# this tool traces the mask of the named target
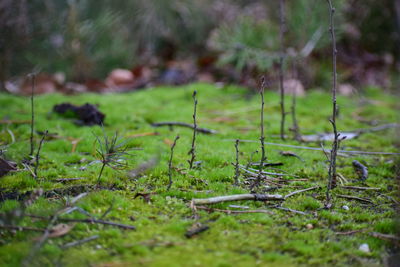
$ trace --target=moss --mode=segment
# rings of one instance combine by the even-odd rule
[[[103,134],[100,126],[80,127],[55,114],[48,114],[54,104],[69,101],[75,104],[95,103],[106,116],[104,131],[110,135],[117,131],[123,137],[137,136],[128,140],[129,147],[141,147],[128,160],[129,170],[154,157],[160,157],[159,164],[140,177],[130,178],[124,170],[104,169],[101,186],[115,186],[117,190],[93,190],[76,205],[98,219],[112,206],[105,219],[137,226],[135,232],[104,225],[78,223],[67,235],[49,240],[36,257],[35,265],[54,265],[58,262],[66,266],[80,266],[85,264],[167,266],[302,266],[359,266],[362,259],[378,263],[389,244],[362,233],[346,236],[335,235],[335,232],[368,229],[372,227],[374,231],[393,234],[396,228],[392,203],[388,197],[395,197],[394,156],[379,156],[373,157],[358,155],[338,158],[338,170],[352,185],[378,187],[380,191],[351,191],[338,187],[332,194],[345,194],[372,199],[376,206],[336,197],[332,210],[323,210],[328,165],[322,152],[266,145],[269,162],[283,162],[281,170],[288,173],[286,185],[272,191],[283,195],[296,190],[318,185],[322,188],[291,196],[282,206],[306,212],[311,215],[301,215],[271,208],[275,203],[241,201],[234,204],[256,209],[271,209],[275,214],[230,214],[197,210],[197,221],[189,206],[190,199],[249,192],[246,188],[233,186],[234,138],[248,139],[255,142],[240,142],[240,162],[245,165],[253,152],[259,148],[259,100],[257,95],[248,98],[245,90],[230,85],[220,89],[211,85],[196,84],[177,88],[159,88],[124,94],[66,96],[55,94],[36,97],[36,129],[57,133],[58,138],[46,140],[43,147],[38,180],[33,179],[28,171],[17,171],[1,178],[2,195],[13,191],[24,192],[40,187],[45,190],[66,189],[74,185],[95,185],[101,165],[97,162],[95,136]],[[350,130],[369,127],[354,119],[354,113],[369,120],[395,121],[398,115],[395,110],[396,98],[368,88],[366,96],[349,98],[339,97],[340,113],[338,124],[340,130]],[[298,116],[303,135],[332,131],[328,120],[331,110],[330,95],[319,91],[314,91],[298,99]],[[151,128],[150,122],[173,120],[191,123],[192,106],[191,93],[196,88],[198,92],[198,125],[218,130],[216,135],[198,135],[197,159],[202,161],[200,169],[186,170],[192,130],[184,128]],[[38,233],[22,232],[16,234],[0,231],[0,266],[18,266],[28,253]],[[390,129],[377,133],[368,133],[343,142],[343,149],[394,152],[396,130]],[[8,128],[17,139],[13,145],[4,125],[0,125],[0,145],[8,145],[6,157],[18,162],[29,154],[29,124],[9,124]],[[30,120],[29,100],[23,97],[0,95],[0,117],[7,117],[13,120]],[[265,117],[267,142],[283,143],[274,137],[279,134],[279,95],[267,91]],[[40,197],[25,212],[49,217],[66,203],[66,196],[52,196],[51,198]],[[167,192],[168,174],[169,143],[177,134],[182,136],[175,149],[173,165],[183,171],[173,171],[173,186]],[[363,183],[358,180],[351,163],[354,158],[369,166],[370,177]],[[190,226],[199,221],[210,226],[209,230],[189,239],[183,235]],[[64,250],[59,249],[64,244],[94,235],[100,235],[98,239],[79,246]],[[25,218],[18,222],[20,226],[47,227],[47,222]],[[19,206],[18,201],[8,200],[0,203],[0,212],[5,213]],[[281,150],[292,150],[304,160],[281,156]],[[357,250],[361,243],[368,243],[372,251],[368,255]],[[55,179],[83,177],[84,179],[62,184]],[[149,202],[135,196],[136,192],[151,193]],[[76,212],[62,216],[73,218],[85,218],[84,214]],[[213,206],[222,209],[232,209],[229,202]],[[289,139],[284,143],[294,145],[305,145]],[[73,153],[72,142],[79,140]],[[41,136],[35,136],[36,147]],[[349,210],[342,209],[343,205],[349,206]],[[145,135],[155,132],[159,135]],[[254,155],[255,161],[261,155]],[[321,144],[308,144],[317,147]]]

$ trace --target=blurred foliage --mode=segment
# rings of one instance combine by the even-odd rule
[[[270,69],[278,56],[279,46],[279,1],[209,0],[134,0],[130,1],[84,0],[1,0],[0,8],[0,80],[4,81],[12,77],[36,70],[54,73],[58,71],[64,72],[68,79],[80,81],[89,77],[102,78],[111,70],[117,68],[130,68],[136,64],[147,63],[154,57],[163,60],[174,59],[181,56],[196,58],[209,51],[217,52],[220,64],[234,65],[238,69],[254,68],[263,71]],[[395,26],[396,20],[391,18],[400,17],[390,0],[379,1],[335,0],[334,4],[337,11],[335,17],[338,41],[343,44],[365,49],[372,53],[389,53],[398,57],[399,31]],[[286,1],[287,34],[285,36],[285,47],[298,53],[312,38],[319,30],[322,35],[316,43],[314,53],[325,55],[329,50],[330,38],[327,30],[328,26],[329,13],[326,1],[314,0]]]
[[[160,49],[161,43],[170,42],[175,46],[189,50],[194,47],[200,47],[206,38],[209,30],[213,24],[211,19],[205,20],[207,10],[205,2],[182,0],[165,1],[161,0],[111,1],[76,0],[62,1],[53,0],[39,1],[9,0],[0,5],[0,10],[10,11],[0,13],[0,25],[8,24],[8,27],[2,27],[2,58],[14,58],[4,63],[3,69],[9,69],[11,74],[32,71],[33,66],[43,71],[52,72],[61,71],[66,73],[68,77],[77,80],[81,80],[85,77],[92,76],[103,77],[108,72],[116,67],[129,68],[139,59],[143,53]],[[13,16],[17,17],[14,22]],[[22,20],[24,24],[20,25]]]
[[[263,71],[267,70],[279,56],[278,51],[278,41],[276,37],[278,33],[277,27],[265,20],[258,22],[250,17],[240,17],[234,25],[225,24],[221,26],[212,33],[209,42],[209,47],[220,52],[221,53],[220,64],[234,64],[239,71],[246,67],[253,68],[255,67]]]
[[[234,64],[238,69],[242,70],[246,67],[255,68],[262,71],[268,70],[279,58],[279,11],[279,1],[273,3],[268,3],[269,8],[267,17],[259,22],[256,18],[247,16],[239,17],[233,25],[229,24],[221,24],[212,34],[209,41],[209,47],[221,53],[220,64]],[[311,40],[316,33],[324,32],[321,37],[316,40],[316,49],[323,49],[330,45],[330,37],[327,30],[329,27],[329,12],[327,3],[315,0],[297,0],[295,1],[287,1],[285,20],[286,20],[285,46],[295,50],[295,56]],[[341,21],[343,17],[343,1],[336,1],[335,4],[336,9],[335,18],[336,25],[341,25]],[[340,40],[341,33],[340,27],[336,26],[337,41]]]

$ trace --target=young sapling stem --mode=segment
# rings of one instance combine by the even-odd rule
[[[285,14],[285,0],[280,0],[279,3],[279,7],[280,13],[279,11],[280,21],[280,46],[279,67],[279,75],[280,97],[281,117],[280,132],[280,136],[283,141],[285,138],[285,119],[286,115],[285,108],[285,98],[284,81],[283,64],[285,51],[284,42],[284,35],[286,31]]]
[[[259,172],[257,178],[252,185],[250,189],[251,189],[252,192],[255,186],[256,188],[260,183],[262,176],[262,171],[264,164],[266,160],[265,151],[265,146],[264,141],[265,143],[264,128],[264,104],[265,106],[264,99],[265,79],[264,75],[261,79],[261,84],[259,93],[260,93],[261,104],[260,117],[260,136],[261,156]]]
[[[239,178],[240,174],[239,163],[239,139],[236,139],[235,144],[236,159],[235,166],[235,172],[234,181],[234,185],[239,185]]]
[[[33,72],[30,76],[31,76],[31,98],[30,96],[31,104],[31,125],[30,144],[30,152],[29,156],[31,156],[32,158],[34,151],[34,115],[34,100],[35,82],[36,76]]]
[[[169,183],[167,188],[167,192],[171,187],[173,182],[172,179],[172,164],[174,149],[176,145],[177,141],[180,137],[178,134],[175,138],[173,143],[171,147],[170,157],[168,165],[168,169]]]
[[[333,127],[334,139],[330,153],[330,161],[328,175],[328,182],[326,195],[327,203],[331,203],[331,197],[330,190],[336,187],[337,180],[336,163],[337,153],[339,145],[339,136],[336,125],[337,105],[336,93],[337,81],[336,59],[337,55],[336,40],[335,34],[334,19],[335,8],[334,8],[331,0],[327,0],[329,8],[330,16],[330,24],[329,31],[331,35],[332,47],[332,100],[332,117],[330,121]]]
[[[292,99],[291,111],[292,119],[292,126],[291,130],[293,131],[294,135],[294,140],[299,141],[301,141],[301,136],[299,128],[296,114],[297,96],[296,92],[297,91],[293,90]]]
[[[189,152],[187,153],[192,156],[191,157],[189,161],[188,159],[189,167],[191,169],[193,168],[193,164],[195,160],[196,156],[195,151],[196,146],[195,146],[197,127],[196,115],[197,111],[197,101],[196,94],[197,96],[197,91],[195,90],[192,95],[192,96],[194,103],[193,122],[193,135],[192,139],[191,148]]]

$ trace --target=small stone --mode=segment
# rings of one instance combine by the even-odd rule
[[[359,248],[359,250],[365,252],[365,253],[369,253],[370,251],[369,245],[366,243],[362,244],[361,244]]]
[[[308,229],[312,229],[315,227],[311,224],[307,224],[306,227]]]
[[[349,211],[349,207],[347,205],[343,205],[342,208],[347,211],[348,209]]]

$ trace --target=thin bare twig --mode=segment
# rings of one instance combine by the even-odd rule
[[[266,160],[265,151],[265,146],[264,125],[264,97],[265,83],[265,79],[264,75],[261,79],[261,84],[259,93],[260,93],[261,102],[260,119],[260,135],[261,155],[260,166],[259,170],[259,174],[257,178],[253,183],[250,189],[252,192],[254,188],[255,187],[259,186],[262,176],[262,171],[264,164]]]
[[[11,225],[0,225],[0,229],[12,230],[23,231],[30,231],[43,232],[47,229],[32,227],[19,226]]]
[[[295,191],[288,194],[283,197],[286,199],[296,194],[297,194],[308,191],[316,189],[321,187],[318,186],[316,186],[308,188]]]
[[[124,229],[132,230],[136,230],[136,227],[134,226],[124,224],[108,221],[97,219],[91,218],[83,219],[63,218],[57,218],[58,221],[69,222],[85,223],[94,224],[100,224],[113,226],[118,227]],[[25,216],[33,217],[31,218],[36,218],[46,220],[50,219],[49,218],[44,216],[32,215],[28,214]]]
[[[234,184],[237,185],[239,184],[239,178],[240,174],[239,165],[239,140],[238,138],[235,142],[236,159],[235,168]]]
[[[189,128],[194,129],[194,125],[192,124],[181,122],[159,122],[157,123],[152,123],[151,126],[156,127],[167,126],[171,127],[176,126],[186,127]],[[196,127],[196,132],[207,134],[216,134],[217,132],[218,131],[210,129],[204,128]]]
[[[336,152],[341,153],[355,154],[370,155],[400,155],[400,153],[396,152],[386,152],[370,151],[366,151],[346,150],[339,150]],[[309,150],[319,151],[323,151],[323,149],[321,148],[306,146],[301,146],[285,144],[269,142],[264,142],[265,144],[273,146],[286,147]],[[239,139],[240,142],[245,143],[257,143],[260,141],[253,140]],[[235,139],[224,139],[224,141],[230,142],[235,141]]]
[[[330,121],[333,127],[334,139],[332,146],[330,157],[330,162],[328,174],[328,182],[327,189],[326,193],[327,203],[331,202],[330,190],[336,187],[337,180],[336,165],[337,152],[339,147],[339,135],[337,130],[336,121],[337,108],[336,89],[337,78],[336,63],[336,58],[337,54],[334,21],[334,15],[335,9],[332,4],[332,0],[327,0],[329,6],[330,14],[330,24],[329,31],[331,35],[332,45],[332,63],[333,61],[332,68],[332,117]]]
[[[304,212],[288,208],[279,206],[275,206],[277,207],[273,207],[281,210],[282,210],[291,212],[297,214],[305,215],[309,215],[309,214]]]
[[[193,168],[193,164],[196,156],[195,151],[196,146],[195,145],[196,136],[197,128],[196,116],[197,106],[197,101],[196,97],[197,91],[195,90],[192,95],[192,96],[194,103],[193,122],[193,134],[191,148],[188,154],[192,156],[191,157],[189,161],[188,159],[189,167],[191,169]]]
[[[281,0],[279,1],[279,5],[280,29],[280,46],[279,67],[279,75],[280,97],[281,117],[280,132],[280,136],[283,141],[285,138],[285,119],[286,115],[285,108],[285,104],[284,97],[285,99],[284,81],[283,64],[285,51],[284,42],[284,35],[286,31],[285,16],[285,0]]]
[[[46,130],[43,135],[39,144],[39,145],[35,158],[35,162],[34,173],[36,179],[38,175],[37,174],[38,169],[39,165],[40,153],[43,143],[48,133],[48,131]]]
[[[31,76],[31,83],[32,81],[31,88],[31,125],[30,144],[30,152],[29,156],[33,156],[34,150],[34,143],[33,139],[34,133],[34,100],[35,82],[36,74],[32,73]]]
[[[169,183],[167,187],[167,191],[171,188],[172,184],[172,163],[174,150],[177,141],[180,137],[178,134],[175,138],[173,143],[171,147],[170,157],[168,165],[168,171]]]
[[[79,240],[67,243],[61,246],[62,249],[66,249],[83,244],[99,238],[99,235],[93,235],[93,236]]]
[[[213,208],[211,208],[203,206],[196,206],[197,209],[200,209],[205,210],[209,212],[214,212],[214,211],[218,212],[222,212],[228,214],[236,214],[253,213],[261,213],[270,214],[274,214],[274,212],[267,210],[262,209],[254,210],[228,210]]]
[[[381,188],[371,187],[367,187],[351,186],[341,186],[341,188],[347,189],[362,190],[381,190]]]
[[[371,200],[364,198],[357,197],[348,195],[339,195],[338,193],[337,197],[349,199],[353,200],[357,200],[362,202],[371,203],[369,204],[374,204]]]
[[[283,196],[278,194],[274,195],[258,194],[239,194],[235,195],[221,196],[202,199],[192,199],[192,204],[195,205],[205,205],[231,201],[250,200],[260,201],[275,200],[284,200]]]

